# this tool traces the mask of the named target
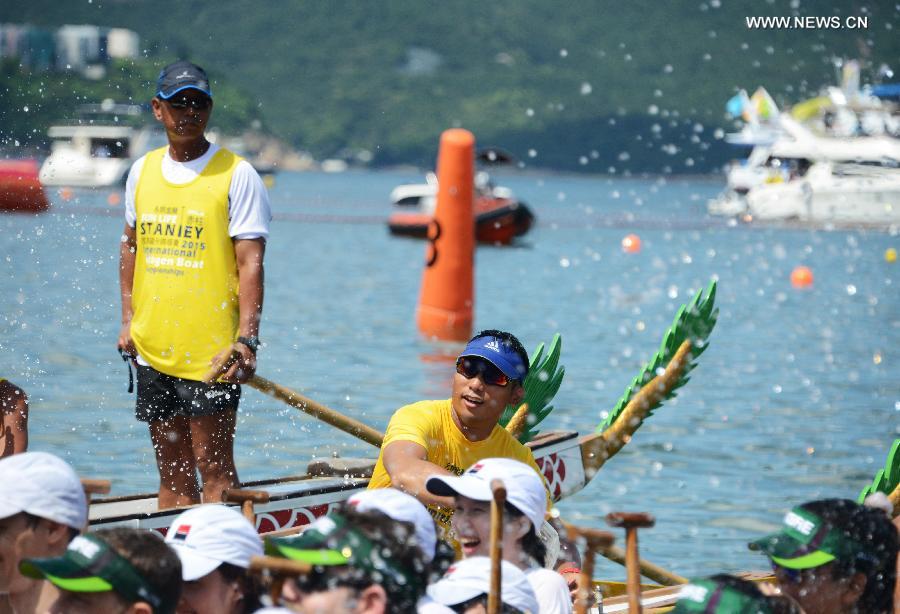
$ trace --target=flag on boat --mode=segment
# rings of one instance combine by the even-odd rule
[[[776,118],[779,114],[779,110],[774,100],[764,87],[759,87],[750,99],[757,117],[761,120],[767,120]]]

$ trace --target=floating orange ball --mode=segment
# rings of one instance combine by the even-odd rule
[[[110,206],[118,206],[121,202],[121,195],[117,192],[113,192],[108,195],[107,201]]]
[[[621,243],[623,251],[627,253],[636,253],[640,252],[641,248],[641,240],[639,236],[635,234],[629,234],[623,238]]]
[[[803,266],[797,266],[792,272],[790,277],[792,286],[796,288],[806,288],[812,286],[814,279],[813,271],[809,267]]]
[[[64,187],[59,190],[59,194],[62,200],[67,201],[71,200],[74,194],[71,188]]]

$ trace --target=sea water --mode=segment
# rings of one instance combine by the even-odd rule
[[[689,383],[653,415],[583,491],[558,505],[562,516],[571,522],[605,529],[603,518],[609,511],[647,511],[657,518],[656,526],[640,533],[644,557],[686,576],[766,567],[764,558],[747,550],[745,542],[775,528],[789,507],[819,497],[854,497],[883,463],[892,441],[900,435],[900,264],[887,262],[882,255],[900,239],[887,231],[818,231],[733,224],[707,216],[705,202],[719,191],[722,180],[596,178],[534,173],[501,178],[536,212],[537,226],[514,247],[478,247],[476,261],[475,327],[515,331],[529,350],[561,333],[566,377],[543,428],[591,432],[658,347],[679,306],[715,278],[718,282],[719,321]],[[266,286],[258,373],[383,430],[394,409],[421,398],[447,398],[458,344],[429,342],[418,335],[414,316],[425,253],[422,241],[390,237],[385,224],[392,186],[422,180],[415,172],[354,172],[278,174],[271,196],[275,218],[266,254]],[[114,495],[156,490],[157,473],[146,425],[135,421],[126,368],[115,350],[120,318],[117,262],[124,215],[118,190],[59,192],[53,189],[49,214],[0,216],[0,373],[27,389],[31,399],[30,448],[60,453],[85,477],[112,479]],[[313,457],[374,456],[377,450],[253,390],[245,389],[238,423],[236,458],[242,480],[299,474]],[[798,265],[810,266],[816,279],[809,289],[792,289],[789,273]],[[624,568],[600,561],[597,576],[623,580]],[[640,253],[623,253],[621,239],[632,232],[642,240]]]

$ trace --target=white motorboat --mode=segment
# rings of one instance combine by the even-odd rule
[[[900,223],[900,140],[886,136],[859,136],[853,137],[819,136],[789,117],[781,115],[778,119],[780,134],[772,140],[768,135],[755,146],[746,160],[731,166],[727,172],[727,188],[720,196],[708,203],[708,211],[714,215],[737,216],[747,220],[793,220],[812,223],[867,224],[879,225]]]
[[[85,105],[79,109],[79,119],[70,124],[50,126],[48,133],[51,141],[51,152],[42,165],[39,174],[41,183],[48,186],[101,187],[123,185],[133,161],[151,149],[165,144],[165,135],[161,130],[145,126],[136,126],[132,124],[142,113],[141,106],[113,104],[108,100],[99,105]]]

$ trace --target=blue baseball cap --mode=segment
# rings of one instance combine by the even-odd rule
[[[459,357],[482,357],[498,368],[508,377],[513,380],[523,381],[528,372],[528,364],[522,361],[521,357],[510,342],[492,335],[488,335],[474,339],[469,342]]]
[[[163,68],[158,77],[157,84],[157,96],[167,100],[177,93],[186,89],[196,89],[212,97],[209,81],[206,73],[202,68],[188,61],[178,61]]]

